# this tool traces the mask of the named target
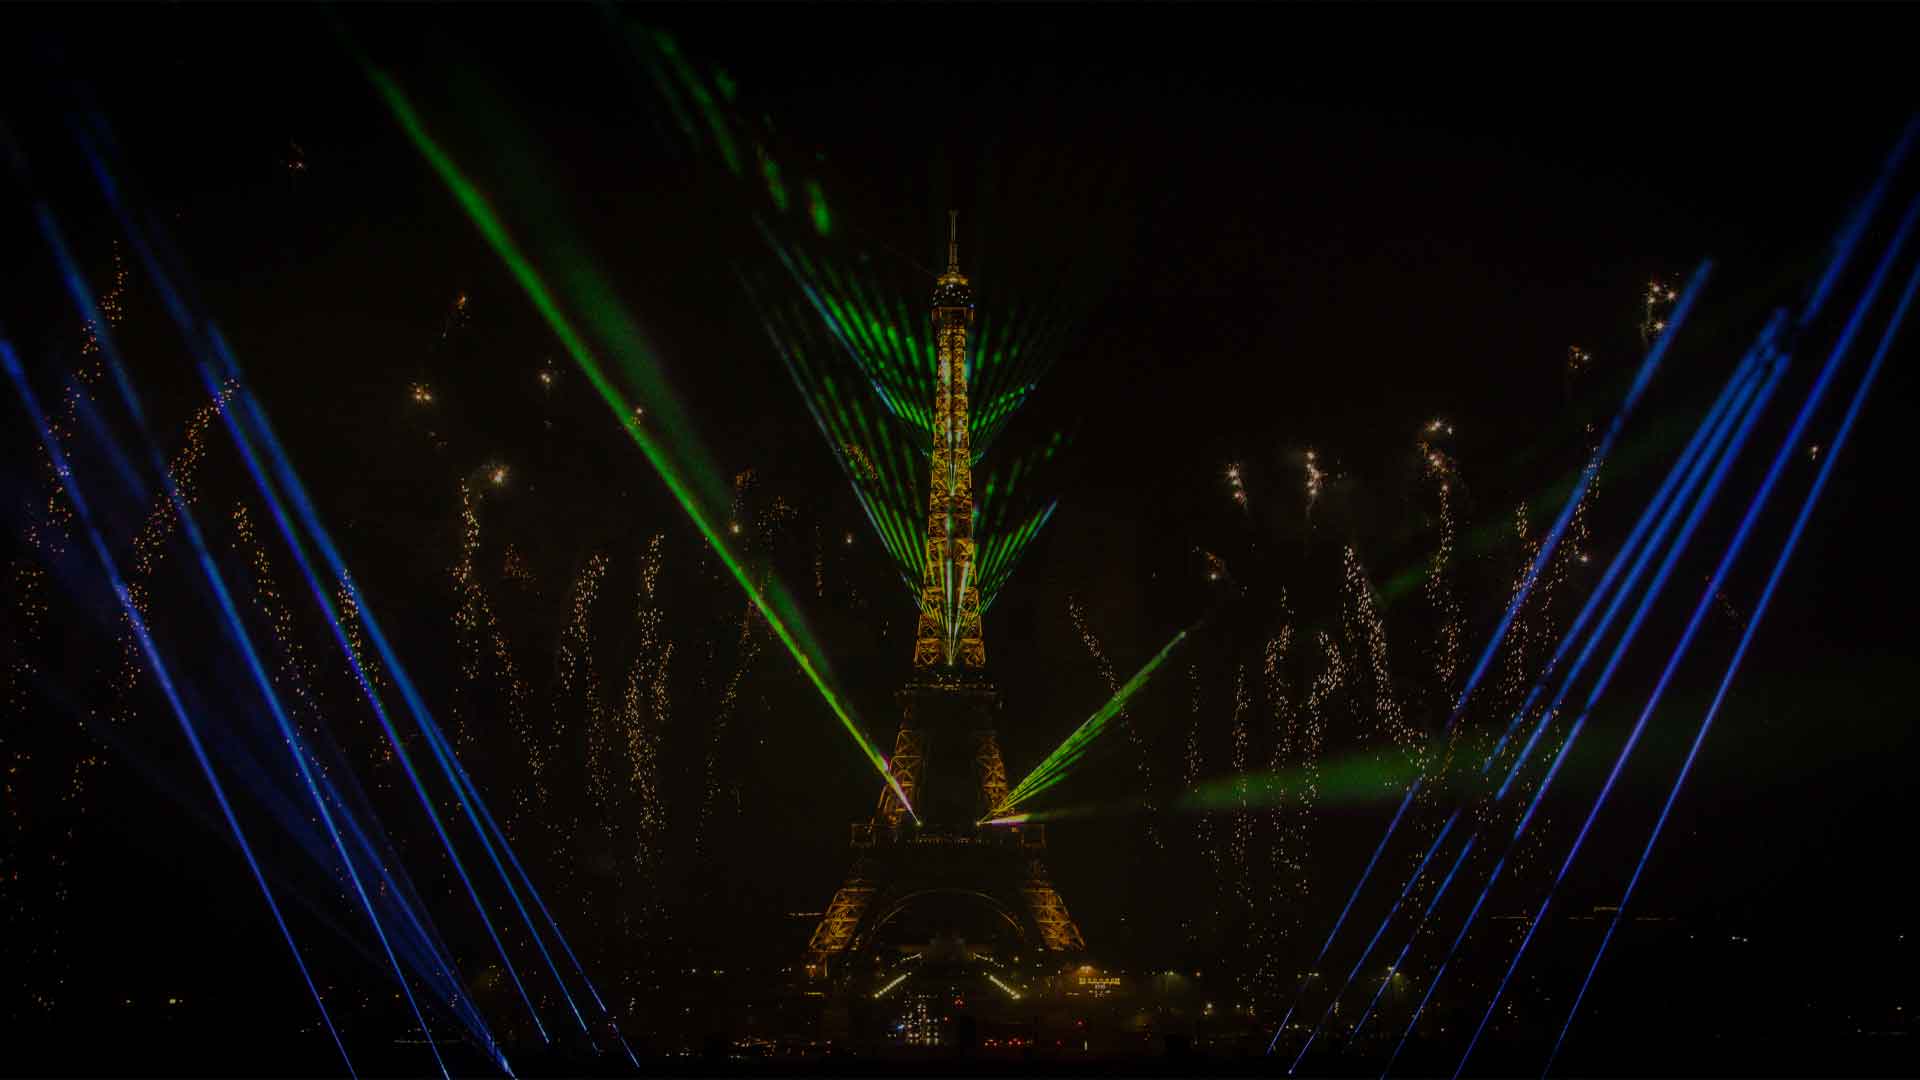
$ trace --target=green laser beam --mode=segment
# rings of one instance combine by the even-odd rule
[[[1397,754],[1357,753],[1331,761],[1283,770],[1229,774],[1203,782],[1176,799],[1167,809],[1183,813],[1225,813],[1292,805],[1328,804],[1355,805],[1384,801],[1398,796],[1420,771]],[[984,822],[989,826],[1010,826],[1079,818],[1126,816],[1151,810],[1147,799],[1136,797],[1123,800],[1008,813]]]
[[[995,808],[995,817],[1002,816],[1026,799],[1058,782],[1085,753],[1088,747],[1106,728],[1110,720],[1120,712],[1178,646],[1184,642],[1193,628],[1178,633],[1098,710],[1070,734],[1065,740],[1010,791],[1002,806]]]
[[[420,118],[396,82],[385,73],[363,62],[364,69],[401,127],[517,281],[574,362],[582,370],[674,496],[848,732],[910,814],[913,809],[882,756],[863,732],[836,692],[832,689],[779,613],[728,548],[693,493],[652,437],[639,425],[628,402],[624,400],[528,258],[521,251],[480,190],[471,183],[446,151],[426,133]],[[611,291],[599,285],[585,306],[606,321],[614,320]],[[647,362],[633,347],[639,342],[631,327],[621,327],[624,350],[616,350],[630,368]],[[576,289],[590,282],[584,271],[575,278]]]

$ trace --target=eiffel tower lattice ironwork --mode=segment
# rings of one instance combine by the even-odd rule
[[[974,297],[957,259],[957,214],[950,213],[948,269],[937,280],[931,306],[937,373],[934,403],[926,554],[910,682],[896,694],[902,718],[889,768],[913,810],[911,814],[891,788],[883,789],[873,818],[852,825],[853,868],[823,914],[809,942],[805,968],[811,978],[825,978],[836,961],[871,944],[875,935],[915,901],[931,894],[960,892],[985,902],[1030,946],[1063,956],[1085,951],[1084,940],[1046,871],[1044,825],[988,826],[981,824],[1004,804],[1009,784],[994,725],[1001,695],[987,677],[976,566],[966,370],[968,338],[974,316]]]

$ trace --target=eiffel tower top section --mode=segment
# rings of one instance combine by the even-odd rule
[[[947,270],[937,280],[931,304],[935,311],[935,325],[939,326],[939,318],[941,310],[964,310],[970,323],[974,302],[968,279],[960,272],[957,253],[957,211],[950,211],[949,257]]]
[[[960,272],[957,251],[957,212],[950,212],[949,265],[937,280],[931,302],[937,372],[933,421],[925,560],[913,663],[916,671],[941,670],[980,671],[985,666],[975,545],[967,384],[967,345],[974,312],[973,295],[967,278]]]

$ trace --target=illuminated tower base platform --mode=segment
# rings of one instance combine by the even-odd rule
[[[1086,945],[1045,869],[1045,825],[991,826],[980,824],[1006,799],[1007,781],[993,722],[1000,695],[984,678],[930,673],[898,692],[903,717],[891,762],[894,776],[921,819],[917,824],[890,789],[883,789],[874,818],[851,825],[853,868],[832,899],[810,940],[805,965],[810,979],[828,979],[852,957],[872,948],[883,931],[916,902],[942,896],[963,897],[985,906],[1029,952],[1058,954],[1064,962],[1080,955]]]

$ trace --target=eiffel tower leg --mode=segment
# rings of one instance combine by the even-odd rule
[[[1086,947],[1082,933],[1069,915],[1063,900],[1053,887],[1043,863],[1037,858],[1028,862],[1027,878],[1020,891],[1027,904],[1029,913],[1040,932],[1042,947],[1051,952],[1083,952]]]
[[[835,893],[810,939],[805,958],[805,967],[809,979],[824,979],[828,974],[829,962],[846,952],[867,913],[878,887],[873,867],[868,860],[861,859],[856,861],[846,881]]]
[[[910,703],[902,725],[897,732],[894,754],[889,760],[889,769],[901,791],[910,800],[918,800],[922,764],[926,749],[926,741],[921,732],[909,725],[913,722]],[[891,786],[884,786],[881,790],[875,821],[876,826],[881,823],[897,828],[903,820],[905,809]]]

